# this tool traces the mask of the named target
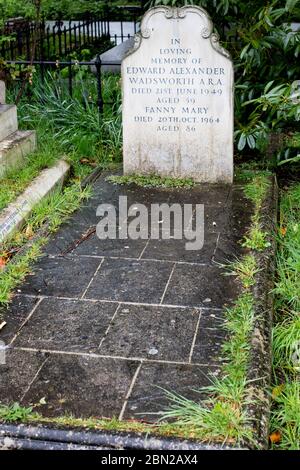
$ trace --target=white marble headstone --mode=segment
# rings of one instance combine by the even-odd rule
[[[124,174],[154,174],[184,178],[190,177],[199,182],[215,182],[231,183],[233,178],[233,67],[229,54],[219,44],[217,35],[212,33],[213,25],[208,15],[202,8],[193,6],[174,8],[160,6],[148,10],[142,20],[140,33],[136,35],[134,47],[122,61],[123,107],[123,138]]]
[[[6,92],[5,84],[4,82],[0,80],[0,104],[5,104]]]

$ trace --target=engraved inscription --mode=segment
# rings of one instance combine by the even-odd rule
[[[181,38],[170,38],[169,47],[159,48],[157,55],[150,57],[150,66],[127,66],[126,71],[131,87],[130,91],[132,95],[152,95],[155,106],[144,105],[141,114],[133,116],[133,121],[143,123],[155,123],[157,132],[176,132],[180,130],[179,123],[187,124],[184,130],[188,132],[195,132],[197,126],[206,126],[214,124],[220,125],[222,121],[218,115],[211,111],[209,106],[201,106],[202,97],[210,95],[216,99],[222,95],[224,85],[226,81],[226,73],[224,67],[211,66],[205,58],[193,56],[193,49],[181,46]]]

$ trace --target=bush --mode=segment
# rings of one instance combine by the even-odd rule
[[[206,9],[211,16],[216,29],[220,35],[222,45],[231,53],[235,68],[235,133],[237,152],[245,157],[252,157],[258,153],[262,156],[272,156],[271,164],[295,161],[299,159],[300,125],[300,98],[292,100],[293,83],[300,79],[300,32],[291,31],[291,22],[300,21],[300,0],[272,0],[268,2],[257,0],[242,1],[238,0],[201,0],[195,1],[156,0],[148,2],[148,7],[160,4],[178,6],[186,4],[196,4]]]

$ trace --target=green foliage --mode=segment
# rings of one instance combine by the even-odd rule
[[[23,281],[25,277],[30,271],[30,267],[40,255],[42,246],[46,243],[47,239],[44,237],[39,238],[35,241],[31,242],[33,236],[47,221],[48,225],[48,232],[54,232],[68,217],[73,212],[80,206],[80,204],[90,196],[90,189],[81,190],[80,184],[75,182],[66,188],[62,193],[58,191],[50,195],[38,205],[34,209],[27,221],[25,226],[21,231],[14,234],[12,238],[1,244],[0,257],[4,259],[11,250],[16,250],[17,247],[21,247],[28,241],[32,244],[26,253],[17,260],[9,262],[0,277],[0,306],[8,303],[10,299],[12,291]]]
[[[86,17],[103,14],[107,8],[111,9],[124,4],[129,5],[138,5],[140,2],[133,0],[126,0],[126,2],[122,0],[78,0],[74,1],[68,0],[42,0],[42,14],[48,19],[55,18],[53,19],[62,18],[65,20]],[[35,0],[0,0],[0,18],[6,19],[14,17],[22,16],[33,20],[35,16],[35,7],[34,9]]]
[[[0,403],[0,420],[4,421],[9,423],[19,421],[26,421],[32,412],[32,408],[30,407],[26,408],[21,406],[17,403],[8,406],[6,405],[1,405]]]
[[[35,9],[34,0],[0,0],[0,20],[5,20],[9,18],[17,17],[33,18],[35,13]]]
[[[280,218],[280,224],[278,238],[279,249],[277,255],[277,267],[278,275],[275,288],[276,300],[276,306],[278,311],[282,311],[285,317],[286,310],[294,312],[300,312],[300,220],[300,215],[299,211],[300,203],[300,184],[295,184],[292,188],[283,195],[281,203]]]
[[[14,263],[9,263],[5,269],[1,274],[0,279],[0,306],[8,304],[12,293],[13,289],[17,286],[24,280],[26,276],[30,271],[30,266],[41,254],[41,246],[45,243],[45,239],[41,239],[34,243],[30,248],[26,254],[19,259]]]
[[[244,288],[247,289],[254,285],[255,281],[255,276],[258,271],[255,258],[252,253],[245,256],[242,260],[238,260],[234,262],[228,266],[230,275],[238,276]]]
[[[282,450],[300,450],[300,380],[295,377],[294,380],[287,378],[287,382],[279,390],[278,394],[275,394],[274,399],[274,410],[272,414],[272,418],[271,423],[273,431],[279,433],[280,439],[279,443],[272,448],[278,448]]]
[[[273,448],[289,450],[300,450],[300,363],[300,248],[300,183],[293,186],[283,193],[280,206],[280,221],[278,231],[277,272],[276,282],[274,291],[275,295],[275,304],[276,322],[273,329],[273,356],[274,378],[272,397],[273,403],[271,418],[271,432],[279,436],[278,442],[273,444]]]
[[[27,128],[40,129],[45,141],[49,141],[49,130],[55,146],[62,152],[74,155],[73,163],[82,157],[89,159],[92,164],[103,164],[120,160],[122,136],[120,107],[121,95],[118,76],[106,75],[103,79],[103,97],[105,101],[111,101],[115,104],[111,107],[105,107],[104,114],[100,119],[98,109],[95,103],[97,99],[97,86],[95,78],[88,70],[83,71],[78,68],[74,71],[75,75],[73,83],[73,98],[71,98],[68,89],[68,81],[61,77],[59,73],[48,74],[43,86],[40,82],[38,76],[34,76],[34,82],[29,91],[33,94],[29,99],[24,97],[18,108],[21,125]],[[81,73],[86,73],[83,78]],[[10,101],[14,101],[13,95]]]
[[[115,184],[125,185],[130,184],[135,184],[142,187],[151,187],[174,188],[190,188],[194,186],[195,182],[191,179],[187,179],[166,177],[162,177],[155,175],[150,175],[146,176],[142,175],[127,175],[123,176],[111,176],[106,179]]]
[[[260,225],[259,223],[255,223],[250,229],[247,236],[245,236],[244,241],[242,245],[250,249],[258,251],[263,251],[270,246],[270,242],[268,240],[268,234],[262,230]]]
[[[231,53],[235,69],[235,135],[237,152],[245,156],[252,156],[254,149],[263,157],[267,151],[273,158],[269,164],[273,165],[282,162],[292,163],[299,160],[299,141],[296,147],[292,145],[295,135],[299,135],[300,121],[300,98],[292,99],[292,85],[300,76],[300,32],[293,32],[290,26],[291,22],[299,20],[300,16],[300,0],[271,0],[267,2],[260,0],[243,1],[239,0],[199,0],[197,1],[156,0],[149,2],[149,6],[160,4],[178,6],[189,4],[198,5],[205,8],[210,14],[224,46]],[[283,137],[276,144],[272,145],[272,138],[275,134]],[[268,148],[270,139],[272,146]]]

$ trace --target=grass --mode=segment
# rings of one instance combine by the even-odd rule
[[[18,196],[39,173],[42,169],[52,166],[58,158],[64,156],[71,163],[74,176],[79,179],[85,177],[97,166],[106,166],[121,160],[122,132],[121,134],[120,91],[120,76],[105,74],[103,80],[103,96],[105,101],[114,103],[109,107],[105,107],[105,114],[100,118],[97,106],[95,105],[97,93],[95,77],[89,72],[80,70],[74,79],[73,99],[69,95],[67,83],[60,75],[54,72],[47,75],[43,86],[36,76],[29,92],[29,96],[24,96],[18,107],[18,115],[20,128],[37,130],[38,150],[27,157],[24,168],[11,171],[1,182],[0,193],[0,211],[4,208]],[[14,103],[16,90],[8,92],[8,100]]]
[[[119,77],[108,75],[103,78],[103,95],[106,100],[113,99],[114,105],[107,109],[101,119],[95,104],[96,84],[94,76],[84,68],[84,76],[75,71],[73,100],[68,93],[66,81],[57,73],[48,74],[43,86],[36,78],[28,96],[24,95],[18,107],[19,127],[36,129],[38,140],[38,150],[26,158],[26,164],[24,168],[12,171],[1,181],[0,194],[0,211],[18,196],[39,173],[43,169],[49,167],[59,158],[63,156],[72,164],[72,181],[62,194],[56,193],[45,200],[36,208],[23,229],[15,234],[13,238],[1,244],[0,253],[1,266],[6,265],[0,276],[0,304],[8,304],[13,289],[21,282],[29,271],[31,263],[39,256],[41,246],[45,243],[44,239],[34,242],[26,254],[12,264],[11,260],[21,247],[33,238],[38,229],[47,221],[49,232],[56,230],[69,214],[75,210],[88,195],[88,191],[82,191],[79,184],[80,180],[89,174],[97,166],[106,167],[120,160],[121,146],[120,94]],[[9,101],[14,102],[14,94],[9,91]]]
[[[40,151],[30,155],[26,158],[24,167],[12,170],[1,180],[0,193],[0,211],[11,202],[21,193],[25,190],[28,185],[43,169],[51,166],[55,161],[57,157],[56,153],[51,152],[50,146],[44,151]]]
[[[40,403],[28,408],[20,406],[17,402],[10,405],[0,404],[0,421],[7,423],[11,423],[20,422],[35,425],[43,424],[45,425],[50,424],[64,427],[77,428],[89,430],[97,430],[119,432],[134,432],[154,435],[166,437],[178,437],[184,439],[199,439],[202,437],[197,428],[175,425],[171,423],[159,423],[151,424],[140,421],[126,420],[121,421],[116,418],[105,419],[105,418],[100,419],[92,417],[88,418],[76,418],[71,415],[66,415],[58,417],[47,418],[35,410],[41,406]]]
[[[140,175],[124,175],[120,176],[111,176],[107,177],[107,181],[109,181],[115,184],[123,185],[134,184],[141,187],[150,187],[173,188],[191,188],[196,184],[193,180],[189,178],[185,179],[181,178],[162,177],[155,175],[146,175],[148,176]]]
[[[31,264],[40,256],[42,247],[47,241],[47,237],[42,237],[33,242],[26,254],[22,256],[15,262],[10,261],[12,254],[14,254],[24,245],[32,240],[39,229],[47,222],[47,229],[49,233],[54,232],[68,217],[73,212],[80,206],[82,202],[90,196],[90,188],[82,190],[79,183],[74,182],[62,192],[55,192],[36,206],[23,229],[17,232],[9,239],[1,245],[0,254],[1,260],[5,262],[6,266],[2,272],[0,278],[0,306],[8,304],[10,300],[13,290],[23,281],[25,277],[30,271]]]
[[[251,219],[252,223],[247,235],[244,237],[243,246],[252,250],[258,251],[262,252],[270,246],[270,243],[268,239],[268,233],[262,229],[262,223],[259,216],[261,202],[264,198],[269,182],[267,176],[270,174],[267,172],[257,172],[252,175],[252,180],[247,182],[244,188],[245,196],[254,204],[254,213]],[[246,182],[248,176],[248,172],[245,172]]]
[[[45,242],[45,239],[42,238],[32,246],[26,254],[19,259],[14,263],[9,263],[6,268],[1,274],[0,279],[0,306],[7,305],[11,297],[12,291],[23,281],[25,277],[30,271],[30,267],[33,262],[40,256],[41,252],[41,248]],[[0,313],[0,317],[2,320],[2,313]]]
[[[273,330],[273,362],[274,374],[272,399],[273,405],[271,415],[271,444],[273,449],[288,450],[300,450],[300,184],[298,183],[283,192],[280,207],[280,220],[278,230],[277,277],[275,288],[275,324]]]
[[[232,263],[227,266],[222,266],[228,269],[229,267],[229,275],[237,275],[242,284],[245,289],[250,288],[255,282],[255,275],[260,271],[258,270],[256,260],[252,253],[244,256],[243,260],[238,260]]]
[[[37,129],[39,148],[44,152],[59,155],[66,154],[73,165],[74,173],[79,176],[84,176],[96,165],[105,165],[112,162],[120,161],[122,141],[120,104],[121,100],[120,77],[107,74],[103,74],[102,88],[104,101],[113,104],[105,107],[103,116],[100,116],[97,105],[97,86],[95,78],[91,72],[83,71],[78,71],[73,84],[73,97],[70,96],[68,89],[68,81],[64,79],[56,72],[47,72],[44,83],[39,80],[38,75],[34,79],[33,83],[28,89],[28,95],[24,95],[18,107],[19,123],[21,128]],[[15,102],[16,88],[8,93],[10,102]]]
[[[229,266],[230,274],[236,275],[242,286],[242,291],[232,307],[225,310],[225,320],[222,326],[227,334],[222,349],[222,378],[211,377],[212,385],[200,391],[209,397],[198,402],[193,401],[172,392],[166,392],[171,404],[168,410],[163,413],[162,419],[172,419],[180,426],[195,427],[205,440],[232,443],[239,445],[246,441],[255,443],[250,416],[247,413],[247,407],[250,403],[247,388],[247,374],[249,363],[250,341],[254,317],[254,301],[252,289],[255,284],[256,276],[259,270],[254,252],[259,252],[261,248],[256,239],[251,239],[254,232],[250,229],[248,236],[253,252],[246,255]],[[251,178],[249,170],[245,178],[245,194],[254,203],[254,214],[252,220],[252,227],[260,223],[260,212],[269,184],[267,174],[257,173],[252,173]]]

